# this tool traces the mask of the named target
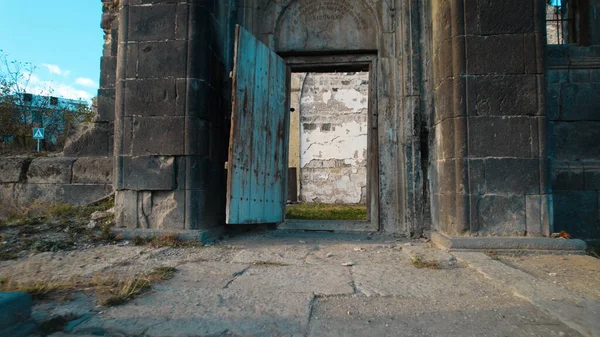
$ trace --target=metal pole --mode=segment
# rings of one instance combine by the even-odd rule
[[[40,139],[38,139],[37,142],[37,152],[40,152]]]

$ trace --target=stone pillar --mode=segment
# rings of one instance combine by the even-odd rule
[[[537,236],[548,235],[551,230],[547,171],[546,130],[547,122],[544,109],[544,47],[545,43],[544,2],[534,0],[487,1],[440,0],[432,2],[435,109],[433,127],[435,138],[432,177],[432,213],[435,229],[450,235]]]
[[[224,186],[223,182],[224,154],[222,148],[223,117],[222,80],[225,70],[216,47],[217,43],[218,23],[209,4],[179,0],[121,0],[120,9],[115,118],[115,159],[116,219],[118,227],[171,231],[189,229],[207,229],[218,225],[222,219]]]

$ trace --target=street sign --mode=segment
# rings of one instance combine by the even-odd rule
[[[37,140],[43,140],[45,137],[45,129],[43,128],[34,128],[33,131],[33,138]]]
[[[43,128],[34,128],[33,131],[33,138],[37,140],[37,152],[40,152],[40,140],[43,140],[45,137],[45,129]]]

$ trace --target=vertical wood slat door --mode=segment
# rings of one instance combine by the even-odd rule
[[[285,61],[242,27],[237,25],[234,61],[232,99],[232,111],[228,162],[227,199],[226,217],[229,224],[278,223],[283,221],[286,202],[286,188],[288,161],[287,149],[288,143],[288,104],[287,85],[288,71]]]

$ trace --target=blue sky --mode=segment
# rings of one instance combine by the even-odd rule
[[[30,91],[37,93],[45,93],[50,86],[53,95],[76,99],[78,98],[89,99],[97,94],[100,71],[100,59],[103,47],[103,32],[100,26],[102,10],[101,0],[0,0],[0,48],[9,60],[32,63],[36,67],[30,82]]]

